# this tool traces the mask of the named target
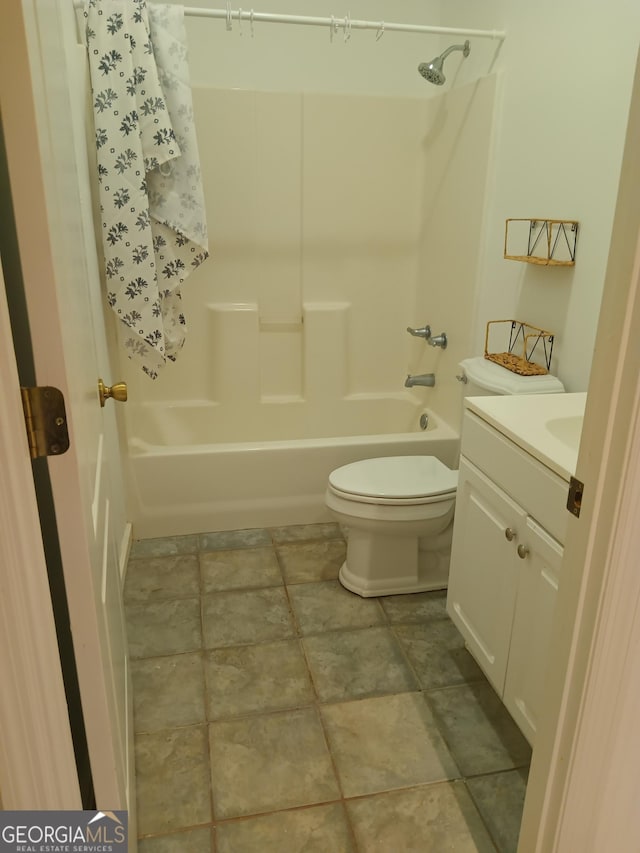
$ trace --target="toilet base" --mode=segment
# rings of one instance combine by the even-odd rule
[[[349,530],[346,559],[339,572],[339,581],[347,589],[363,597],[368,597],[404,594],[446,589],[448,582],[452,525],[437,536],[422,540],[412,536],[405,537],[372,535],[370,531],[363,533],[354,529]]]

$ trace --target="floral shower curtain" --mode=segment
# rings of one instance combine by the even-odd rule
[[[189,80],[183,10],[176,6],[147,6],[146,0],[88,0],[85,8],[87,44],[92,90],[103,248],[108,301],[119,320],[120,339],[128,354],[154,380],[167,360],[174,361],[185,340],[186,324],[181,308],[180,287],[191,271],[208,257],[206,220]]]

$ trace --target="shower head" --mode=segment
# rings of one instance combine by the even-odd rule
[[[418,67],[419,73],[429,82],[436,85],[443,85],[446,79],[443,70],[443,64],[445,59],[451,52],[459,50],[462,51],[465,58],[470,54],[470,45],[468,40],[462,45],[454,45],[447,48],[444,52],[429,63],[421,63]]]

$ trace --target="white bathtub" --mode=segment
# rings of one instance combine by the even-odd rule
[[[129,411],[129,508],[136,538],[144,538],[221,530],[309,523],[331,520],[323,502],[328,474],[337,466],[373,456],[423,454],[434,455],[451,467],[457,467],[460,435],[430,411],[428,430],[421,430],[418,419],[426,410],[408,394],[401,397],[349,398],[327,411],[314,411],[307,402],[282,400],[247,411],[244,419],[236,414],[227,423],[221,409],[210,403],[140,404]]]

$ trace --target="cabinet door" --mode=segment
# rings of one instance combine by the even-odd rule
[[[519,560],[521,567],[503,702],[529,741],[533,746],[545,689],[546,669],[550,650],[549,645],[553,615],[555,607],[559,572],[563,551],[562,546],[529,517],[526,523],[526,533],[521,542],[529,551]]]
[[[464,637],[469,649],[500,696],[503,692],[518,580],[519,561],[516,555],[516,547],[525,529],[526,513],[463,456],[460,465],[447,604],[448,613]]]

